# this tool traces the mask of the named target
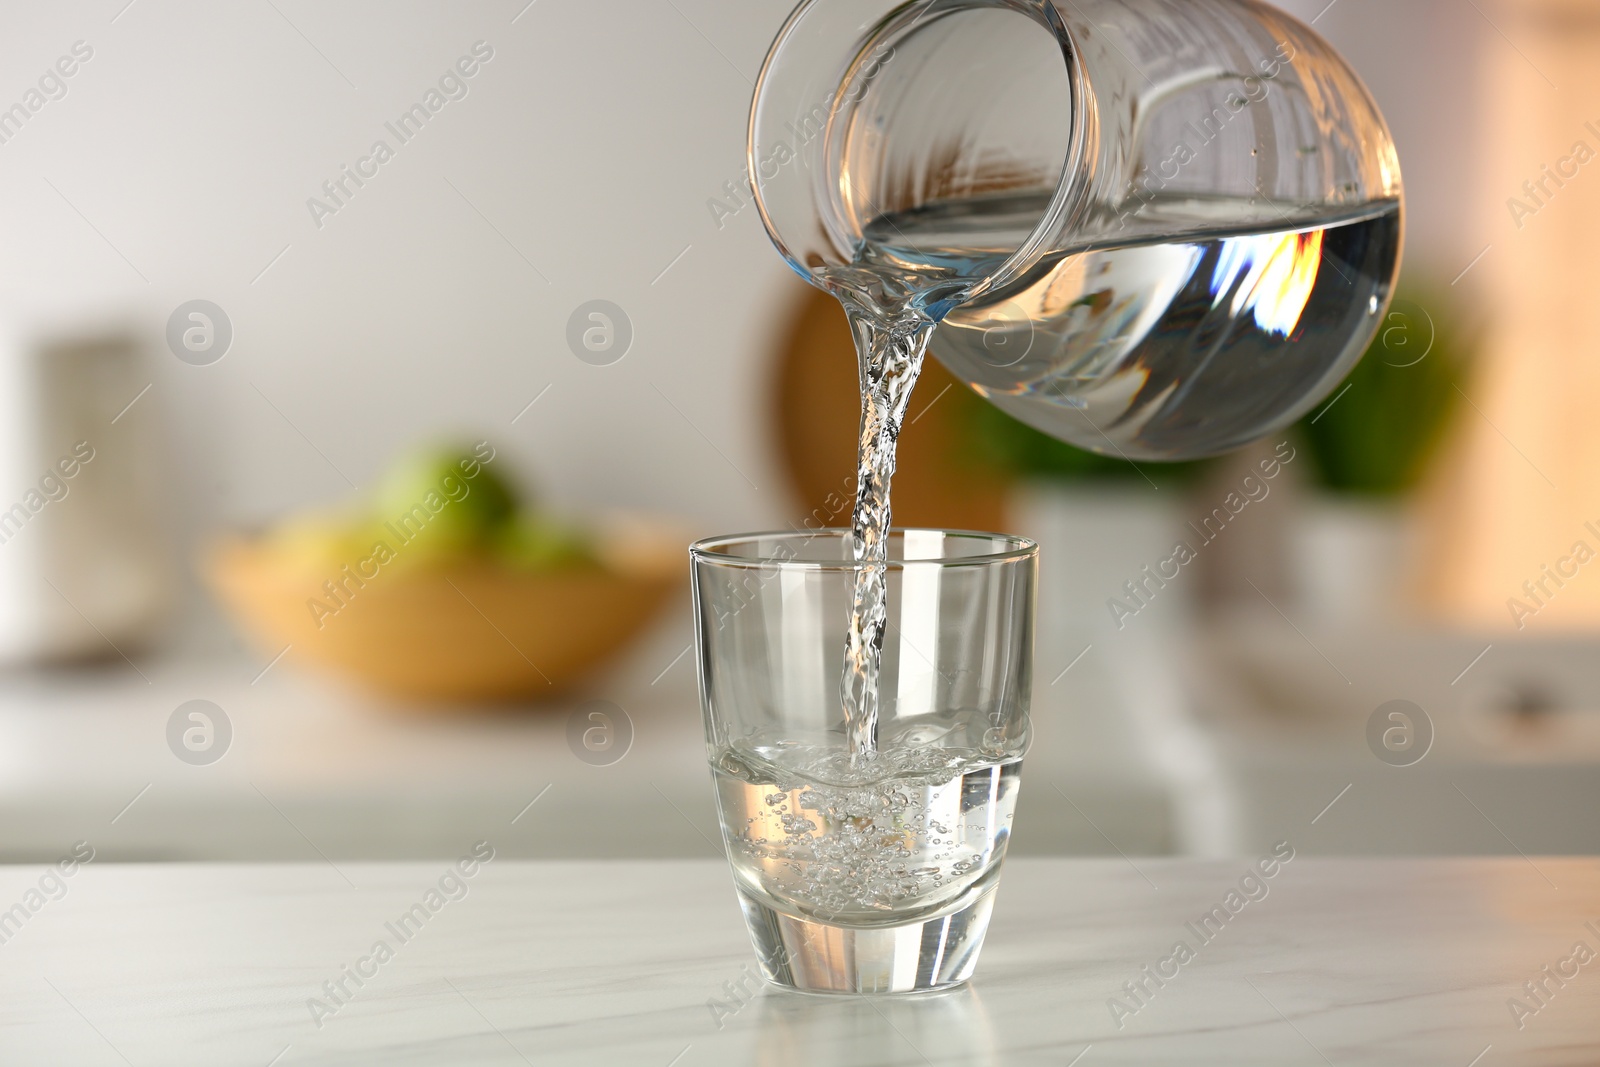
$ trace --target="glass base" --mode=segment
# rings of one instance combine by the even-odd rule
[[[974,971],[990,918],[998,880],[994,879],[953,911],[901,925],[845,926],[783,913],[736,887],[752,939],[765,977],[776,985],[803,992],[853,994],[908,993],[950,988],[966,981]]]

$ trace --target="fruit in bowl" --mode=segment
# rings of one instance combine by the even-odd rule
[[[486,441],[466,449],[431,449],[400,460],[369,500],[349,509],[297,516],[260,535],[230,537],[215,547],[206,562],[206,578],[236,619],[270,657],[288,647],[286,658],[342,675],[373,689],[411,702],[464,703],[537,699],[561,694],[624,645],[655,618],[681,582],[684,538],[667,524],[642,518],[615,518],[582,526],[559,521],[518,496]]]

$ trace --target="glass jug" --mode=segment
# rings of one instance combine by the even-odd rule
[[[972,388],[1018,419],[1082,448],[1132,459],[1179,460],[1225,452],[1293,422],[1329,393],[1366,349],[1381,322],[1400,263],[1403,193],[1396,151],[1380,111],[1357,76],[1316,32],[1276,8],[1248,0],[805,0],[782,27],[758,79],[749,128],[749,175],[768,234],[797,273],[846,301],[933,330],[929,350]]]

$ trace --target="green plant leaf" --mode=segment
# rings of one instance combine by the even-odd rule
[[[1339,493],[1373,496],[1395,496],[1412,490],[1423,478],[1459,405],[1458,379],[1466,372],[1467,360],[1456,337],[1447,328],[1454,315],[1447,302],[1424,291],[1402,291],[1386,315],[1383,328],[1349,376],[1323,405],[1302,420],[1298,428],[1306,445],[1315,479],[1324,488]]]

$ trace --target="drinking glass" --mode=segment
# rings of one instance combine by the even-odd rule
[[[848,530],[714,537],[691,546],[700,686],[708,752],[734,884],[763,972],[775,984],[811,992],[882,993],[938,989],[965,981],[972,974],[991,914],[1028,741],[1037,546],[1024,538],[982,533],[898,529],[891,534],[887,569],[888,617],[882,650],[878,743],[875,753],[858,754],[849,741],[841,692],[841,664],[857,574]]]

